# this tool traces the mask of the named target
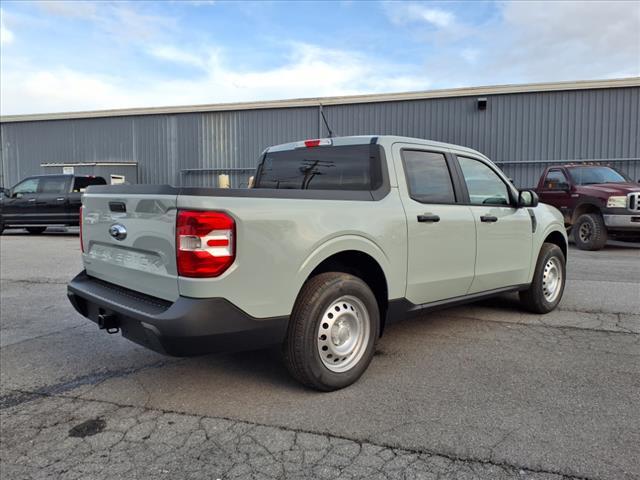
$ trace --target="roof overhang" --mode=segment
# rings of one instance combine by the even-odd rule
[[[640,87],[640,77],[631,77],[616,79],[520,84],[459,88],[411,92],[310,98],[249,102],[197,105],[138,108],[87,111],[0,116],[0,123],[21,122],[49,120],[78,119],[110,117],[210,112],[307,107],[385,102],[457,97],[495,95],[524,93],[633,87]]]

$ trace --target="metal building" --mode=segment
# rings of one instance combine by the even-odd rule
[[[442,90],[422,92],[211,105],[10,116],[1,117],[1,159],[0,184],[8,188],[27,175],[66,170],[120,174],[126,170],[126,180],[142,183],[213,186],[219,173],[230,174],[232,187],[245,186],[262,150],[269,145],[329,135],[321,116],[322,111],[335,135],[372,134],[391,134],[425,138],[468,146],[484,153],[500,165],[519,187],[532,186],[545,166],[558,162],[603,162],[612,165],[635,180],[640,179],[640,77],[624,79],[499,86]]]

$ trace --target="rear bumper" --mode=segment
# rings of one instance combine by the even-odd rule
[[[261,319],[253,318],[225,299],[219,298],[200,299],[183,297],[172,303],[136,292],[90,277],[83,271],[68,284],[68,297],[75,309],[82,315],[96,323],[101,319],[108,318],[110,326],[119,328],[125,338],[158,352],[175,356],[189,356],[216,352],[248,350],[280,344],[284,340],[288,322],[288,317]]]
[[[640,213],[636,214],[604,214],[603,216],[604,222],[607,227],[608,228],[616,230],[621,229],[627,230],[636,231],[640,234]]]

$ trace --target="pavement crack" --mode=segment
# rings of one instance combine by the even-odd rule
[[[455,318],[495,324],[514,325],[530,329],[538,327],[562,331],[569,331],[573,330],[580,331],[595,332],[607,334],[629,335],[640,336],[640,333],[635,332],[622,327],[620,327],[623,331],[615,331],[603,329],[599,329],[590,327],[583,327],[571,325],[556,325],[547,323],[541,319],[536,319],[537,324],[500,320],[493,320],[485,318],[478,318],[470,315],[450,314],[449,318]],[[595,313],[593,312],[582,312],[585,313]]]
[[[168,414],[197,419],[197,428],[201,428],[203,420],[232,422],[236,425],[243,425],[235,436],[236,449],[242,451],[242,439],[247,438],[260,447],[262,454],[253,458],[269,458],[276,460],[274,454],[257,438],[255,432],[257,428],[267,428],[283,432],[293,432],[295,436],[293,445],[301,446],[300,435],[308,435],[325,439],[323,444],[317,448],[319,454],[315,454],[312,463],[313,467],[319,467],[321,462],[332,455],[331,441],[344,441],[359,445],[359,451],[356,457],[361,455],[365,446],[369,448],[390,449],[396,454],[400,452],[410,455],[424,455],[438,457],[453,462],[468,464],[470,469],[479,464],[498,468],[525,472],[529,474],[558,475],[564,479],[579,480],[597,480],[597,477],[590,477],[579,475],[575,473],[543,468],[518,465],[493,459],[458,455],[451,453],[426,449],[405,447],[385,442],[374,443],[365,439],[359,439],[302,429],[291,428],[224,417],[200,416],[169,409],[142,407],[135,405],[105,400],[86,399],[79,396],[65,394],[66,389],[59,389],[55,391],[44,389],[34,391],[24,390],[12,390],[19,396],[28,396],[30,400],[36,399],[51,398],[112,406],[118,408],[130,408],[142,410],[146,412],[157,412],[162,415]],[[153,420],[153,429],[139,441],[148,440],[158,429],[157,420]],[[11,404],[5,403],[1,408],[15,407],[25,402],[15,402]],[[496,445],[505,440],[513,431],[506,434]],[[210,435],[205,433],[207,428],[203,428],[208,442]],[[341,467],[333,466],[333,468],[342,472]],[[143,368],[153,368],[159,365],[153,365]],[[393,459],[383,461],[384,465]],[[123,436],[123,440],[129,432],[131,428]],[[132,372],[120,373],[124,375]]]
[[[21,279],[13,280],[2,279],[2,281],[11,284],[30,284],[37,285],[46,284],[63,285],[67,285],[69,281],[62,281],[55,279],[46,279],[30,278],[25,279]]]
[[[127,376],[144,370],[163,367],[170,361],[160,361],[145,366],[115,370],[100,371],[78,376],[52,385],[48,385],[32,390],[13,389],[14,393],[10,393],[0,396],[0,410],[16,406],[34,399],[40,396],[56,396],[82,386],[90,385],[94,386],[106,380],[114,378]]]
[[[68,332],[72,330],[88,326],[88,323],[80,323],[82,324],[72,326],[62,329],[40,335],[33,337],[28,338],[12,343],[7,344],[0,347],[0,350],[30,342],[36,340],[63,333]]]

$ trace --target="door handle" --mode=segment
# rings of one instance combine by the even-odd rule
[[[490,223],[494,223],[498,221],[498,219],[496,216],[488,215],[484,215],[480,217],[480,218],[482,222]]]
[[[36,202],[36,199],[34,198],[30,198],[32,199],[28,199],[28,202]]]
[[[425,215],[418,215],[417,217],[417,221],[423,223],[436,223],[440,221],[440,217],[437,215],[427,214]]]
[[[60,197],[55,200],[59,201],[64,201],[65,199],[65,197]]]

